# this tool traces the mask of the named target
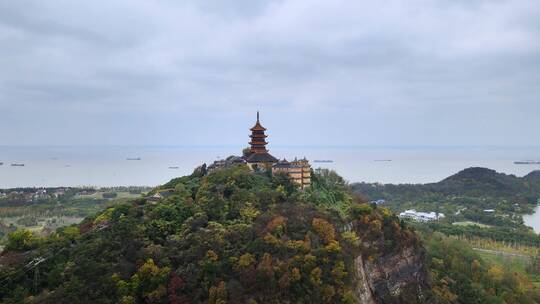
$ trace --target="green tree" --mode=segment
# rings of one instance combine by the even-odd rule
[[[8,234],[8,239],[5,248],[6,251],[24,251],[29,250],[35,248],[38,244],[38,239],[30,230],[22,229]]]

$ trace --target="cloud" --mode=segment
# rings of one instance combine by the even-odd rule
[[[282,1],[109,1],[102,3],[79,1],[37,1],[5,1],[0,4],[0,109],[9,117],[0,122],[0,128],[11,131],[0,135],[0,141],[9,144],[78,144],[82,143],[103,144],[119,143],[145,144],[203,143],[214,139],[208,134],[226,124],[233,124],[228,135],[220,138],[221,143],[244,142],[233,134],[244,130],[256,108],[263,110],[280,143],[322,144],[317,134],[328,134],[327,144],[385,145],[402,144],[528,144],[539,126],[535,113],[539,113],[540,23],[534,14],[540,5],[534,0],[501,1],[391,0],[383,2],[302,0]],[[289,137],[292,128],[282,121],[311,127],[301,136]],[[184,135],[183,126],[194,129]],[[62,135],[51,139],[45,134]],[[89,133],[83,140],[76,135]]]

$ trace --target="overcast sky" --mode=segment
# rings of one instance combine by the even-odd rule
[[[540,4],[539,0],[493,1],[458,0],[356,1],[327,0],[255,1],[144,1],[0,0],[0,145],[232,145],[245,144],[257,110],[261,110],[261,121],[268,129],[271,145],[356,145],[360,146],[441,145],[540,145]]]

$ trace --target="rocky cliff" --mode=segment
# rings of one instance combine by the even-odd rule
[[[367,260],[361,255],[357,256],[354,261],[355,272],[355,295],[359,303],[371,304],[382,303],[422,303],[427,302],[427,295],[430,289],[427,270],[424,267],[423,254],[413,247],[409,247],[396,252],[390,253],[372,261]]]

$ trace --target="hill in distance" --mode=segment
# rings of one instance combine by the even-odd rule
[[[524,179],[515,176],[497,172],[491,169],[477,167],[473,167],[461,171],[456,174],[449,177],[438,183],[426,185],[436,190],[447,192],[458,192],[462,194],[469,193],[489,193],[503,195],[506,193],[519,193],[528,191]]]
[[[386,195],[398,195],[413,200],[421,197],[438,196],[461,196],[491,198],[525,201],[535,205],[540,191],[540,171],[534,171],[524,177],[519,177],[498,172],[492,169],[477,167],[471,167],[463,170],[439,182],[423,184],[394,184],[378,185],[366,183],[356,183],[352,184],[353,192],[368,196],[371,199],[377,199]]]
[[[534,171],[533,171],[524,177],[524,179],[531,182],[540,183],[540,170],[536,170]]]
[[[526,196],[530,195],[536,192],[540,192],[540,179],[536,179],[535,176],[538,177],[539,172],[533,172],[524,177],[518,177],[514,175],[509,175],[497,172],[491,169],[477,167],[473,167],[461,171],[456,174],[449,177],[438,183],[425,185],[427,188],[437,192],[442,192],[446,194],[454,194],[476,196],[488,196],[513,197],[517,195]]]

